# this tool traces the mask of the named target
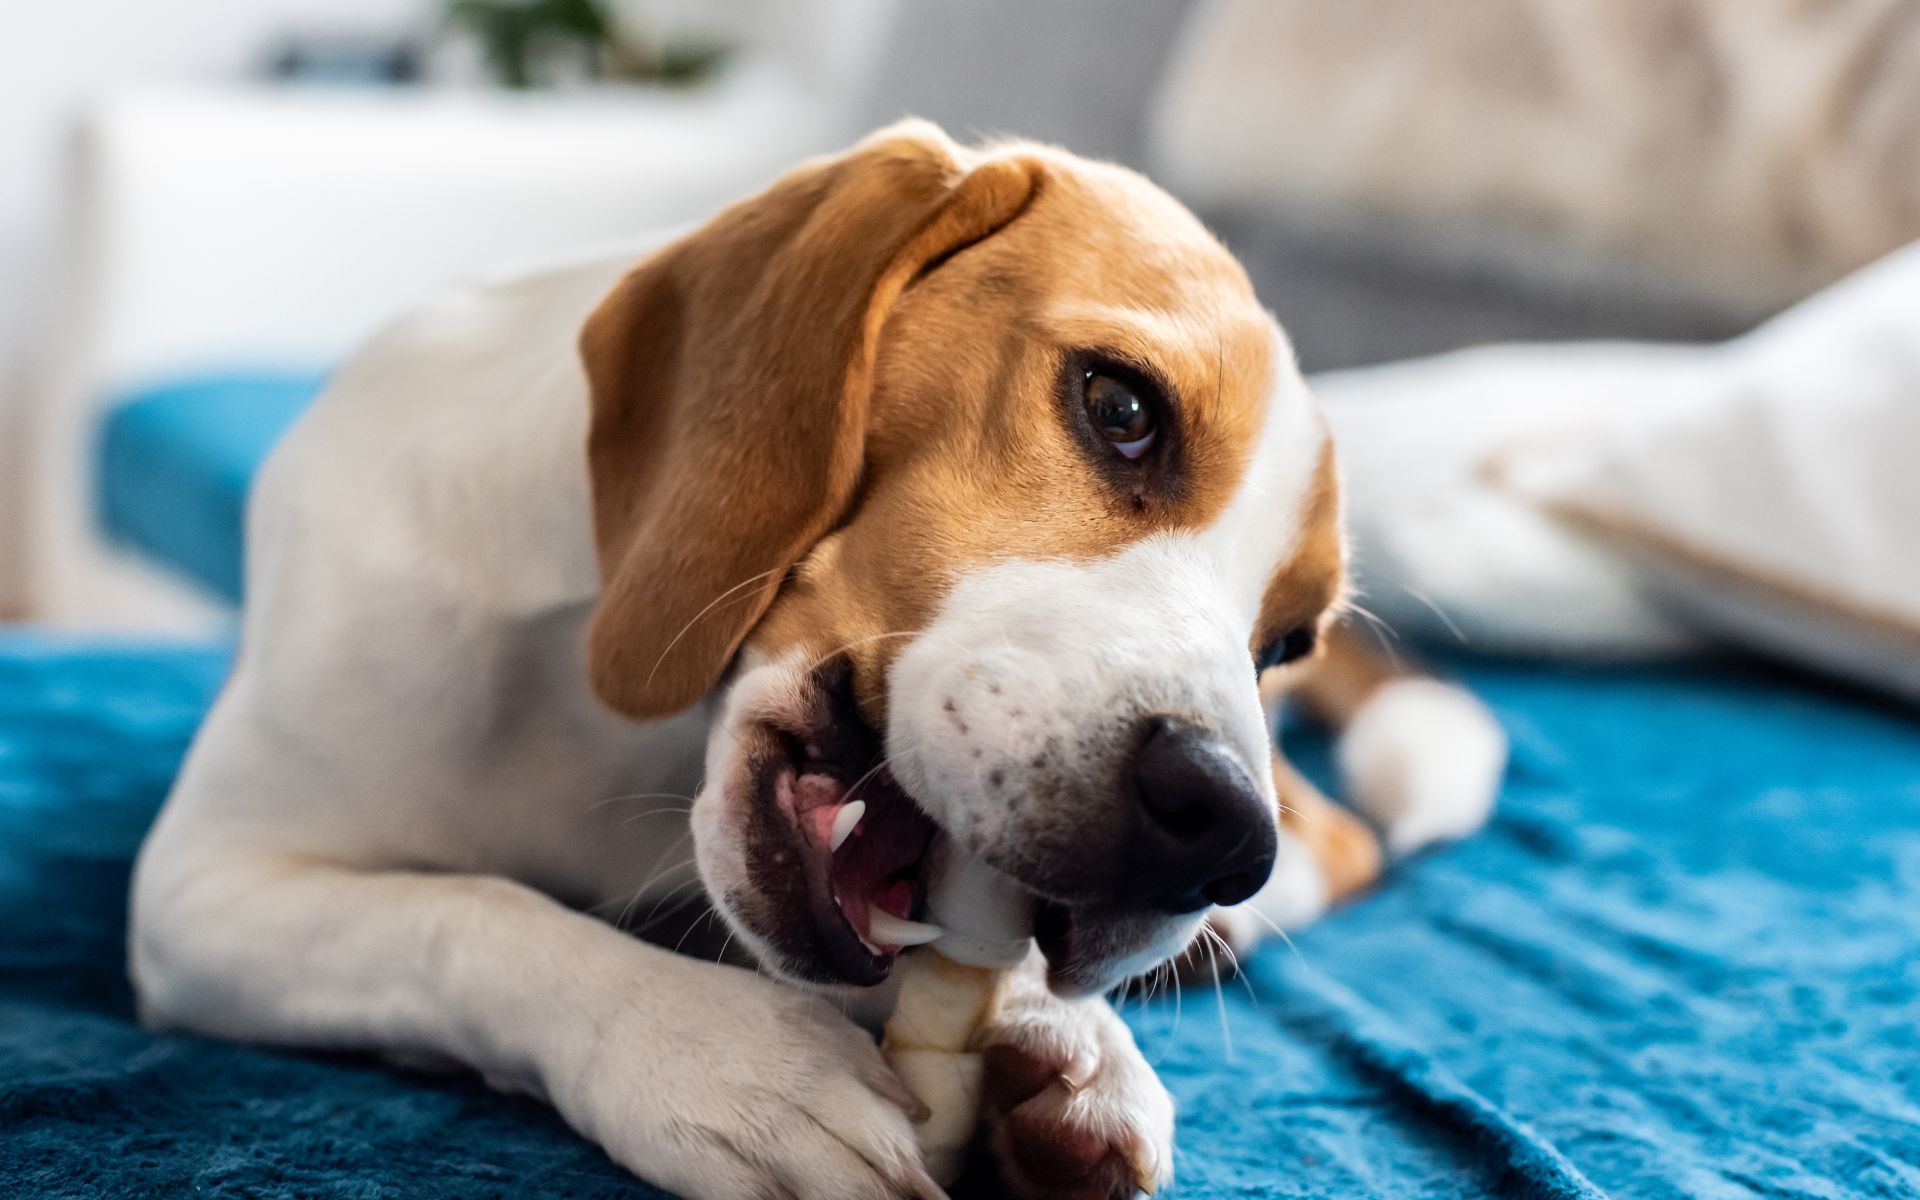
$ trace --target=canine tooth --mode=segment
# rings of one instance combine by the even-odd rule
[[[830,838],[830,852],[837,851],[851,834],[863,817],[866,809],[866,801],[855,800],[842,805],[835,815]]]
[[[944,931],[936,926],[900,918],[869,904],[869,930],[872,937],[884,944],[899,946],[915,946],[932,942],[943,936]]]

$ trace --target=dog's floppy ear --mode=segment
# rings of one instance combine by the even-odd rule
[[[584,326],[580,343],[592,402],[588,454],[594,525],[603,589],[589,632],[589,676],[598,696],[615,710],[641,719],[689,707],[713,687],[795,563],[843,516],[860,474],[878,332],[897,298],[915,276],[1014,219],[1034,191],[1037,169],[1031,160],[1009,157],[972,160],[929,123],[909,122],[881,131],[842,156],[811,162],[640,264],[601,304]]]

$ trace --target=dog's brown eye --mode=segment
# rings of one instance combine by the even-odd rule
[[[1136,459],[1144,455],[1153,443],[1156,431],[1153,409],[1134,387],[1122,380],[1109,375],[1088,371],[1085,382],[1085,407],[1094,426],[1125,458]]]

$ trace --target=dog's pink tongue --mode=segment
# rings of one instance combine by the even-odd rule
[[[871,897],[871,903],[882,911],[903,919],[911,919],[914,899],[914,890],[912,884],[905,880],[896,880],[879,888]]]
[[[844,805],[837,802],[827,802],[805,810],[800,815],[810,842],[824,849],[830,846],[837,817]]]
[[[799,813],[810,814],[824,807],[837,806],[845,796],[845,788],[837,779],[825,774],[809,772],[797,775],[791,782],[793,808]]]
[[[777,784],[778,799],[815,844],[826,846],[830,840],[834,821],[845,799],[845,788],[838,780],[823,774],[784,775]]]
[[[834,777],[809,773],[783,778],[778,785],[779,800],[788,810],[809,844],[825,854],[833,855],[852,831],[850,827],[864,812],[865,804],[849,807],[844,785]]]

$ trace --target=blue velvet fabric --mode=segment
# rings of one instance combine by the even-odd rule
[[[263,370],[230,372],[186,378],[131,394],[108,408],[98,441],[97,516],[107,536],[207,589],[215,596],[236,602],[241,598],[245,504],[252,478],[274,444],[319,392],[325,378],[316,372]]]
[[[1487,833],[1401,867],[1377,890],[1284,945],[1260,951],[1242,980],[1126,1008],[1181,1105],[1178,1197],[1826,1198],[1920,1196],[1920,725],[1912,714],[1805,683],[1727,669],[1587,673],[1480,665],[1463,668],[1512,731],[1516,756],[1502,810]],[[469,1079],[411,1076],[359,1059],[268,1051],[140,1030],[121,968],[129,859],[226,664],[220,650],[74,646],[0,634],[0,1196],[652,1197],[537,1104],[496,1096]]]

